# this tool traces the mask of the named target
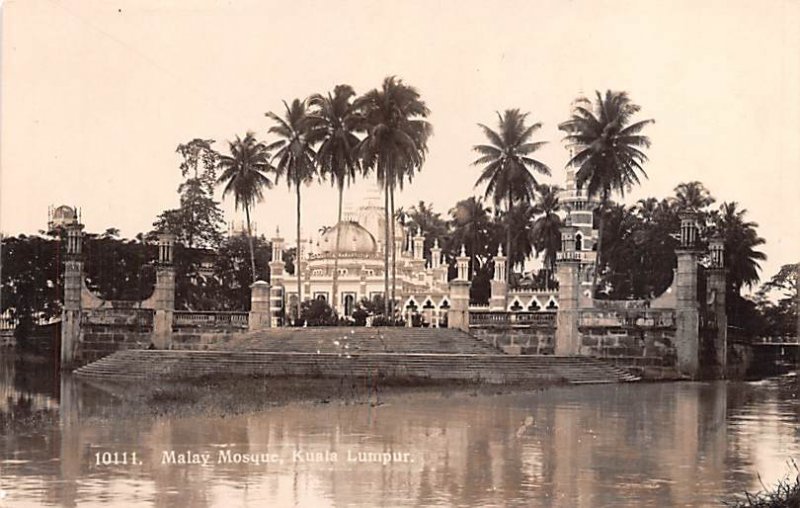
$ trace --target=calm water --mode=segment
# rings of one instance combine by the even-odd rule
[[[5,430],[0,437],[0,506],[176,506],[201,507],[266,506],[535,506],[551,507],[652,506],[718,506],[721,495],[759,487],[758,473],[768,486],[788,472],[787,460],[800,458],[800,407],[795,378],[787,377],[752,383],[681,383],[557,388],[536,393],[473,397],[466,394],[450,397],[424,394],[390,398],[385,406],[295,405],[256,414],[224,418],[196,417],[119,421],[114,416],[120,405],[112,395],[69,379],[57,379],[40,367],[27,375],[6,358],[0,365],[0,414],[21,418],[40,412],[57,415],[53,423],[35,431]],[[261,464],[228,463],[228,454],[263,454]],[[128,465],[102,465],[104,452],[128,453]],[[176,463],[188,453],[209,457],[207,465]],[[394,451],[391,463],[349,461],[356,458],[381,460]]]

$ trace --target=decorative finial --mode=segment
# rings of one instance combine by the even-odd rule
[[[438,239],[439,238],[435,238],[434,243],[433,249],[434,247],[434,249],[438,249],[439,248]]]
[[[465,247],[462,243],[460,255],[462,257],[466,257]]]
[[[498,257],[502,257],[504,255],[503,253],[503,249],[502,244],[499,244],[498,247],[498,254],[497,252]]]

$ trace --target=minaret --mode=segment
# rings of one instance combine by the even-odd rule
[[[270,272],[270,302],[271,326],[276,327],[281,325],[281,314],[284,308],[285,263],[283,259],[284,240],[281,236],[278,227],[274,236],[271,240],[272,248],[272,259],[269,264]]]

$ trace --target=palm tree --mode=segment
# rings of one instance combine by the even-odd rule
[[[640,107],[632,102],[626,92],[614,92],[609,90],[603,95],[597,90],[594,105],[587,98],[579,98],[576,102],[570,119],[558,126],[567,133],[564,139],[574,154],[566,165],[577,167],[576,184],[580,189],[585,186],[590,197],[600,196],[600,217],[597,256],[592,288],[593,295],[597,284],[597,275],[601,268],[602,244],[604,221],[604,211],[607,207],[612,191],[618,191],[622,195],[634,185],[640,183],[640,175],[648,177],[642,166],[648,159],[641,149],[650,147],[650,138],[641,134],[643,127],[655,122],[651,119],[630,123],[633,116],[640,111]]]
[[[356,107],[363,114],[365,135],[358,148],[360,159],[365,168],[375,171],[378,181],[384,188],[385,199],[384,234],[384,273],[385,295],[389,295],[389,252],[392,256],[392,285],[391,298],[385,298],[385,313],[390,317],[395,297],[396,265],[394,243],[394,188],[413,176],[415,171],[422,167],[427,149],[427,140],[433,130],[425,119],[430,112],[416,89],[403,83],[400,79],[391,76],[385,78],[380,89],[373,89],[356,101]]]
[[[674,188],[675,196],[674,201],[679,210],[693,209],[698,211],[708,207],[715,202],[715,199],[700,181],[683,182]]]
[[[538,188],[539,199],[534,207],[535,212],[540,215],[534,222],[532,231],[533,243],[537,254],[544,253],[543,264],[546,271],[545,283],[548,290],[550,274],[555,270],[556,255],[561,243],[561,219],[557,213],[560,208],[558,195],[561,189],[557,186],[543,185]]]
[[[285,175],[289,188],[294,187],[296,194],[296,226],[297,256],[295,262],[295,270],[297,282],[297,293],[296,310],[298,319],[301,313],[302,297],[301,260],[302,253],[301,242],[301,186],[312,181],[316,173],[315,161],[316,155],[313,146],[315,139],[315,131],[313,127],[313,122],[309,119],[307,102],[295,98],[289,106],[284,100],[285,112],[283,118],[271,111],[265,114],[276,124],[269,128],[269,133],[277,135],[279,139],[268,146],[268,150],[276,150],[272,160],[276,161],[275,168],[278,179]]]
[[[543,141],[531,142],[532,135],[542,127],[541,121],[526,126],[527,113],[521,113],[519,109],[508,109],[502,115],[498,112],[498,130],[494,131],[485,125],[479,124],[490,144],[477,145],[472,148],[481,155],[473,164],[483,166],[482,172],[475,185],[486,184],[485,197],[492,196],[496,207],[505,199],[506,207],[506,252],[509,257],[507,280],[511,278],[512,230],[512,212],[515,202],[522,202],[528,204],[532,201],[538,183],[533,172],[550,175],[551,171],[548,166],[530,156],[534,152],[547,143]]]
[[[758,236],[756,228],[758,224],[754,222],[745,220],[747,209],[740,209],[737,202],[725,202],[720,206],[720,211],[715,220],[717,229],[724,238],[725,254],[725,265],[728,270],[728,280],[729,286],[735,295],[739,295],[743,286],[751,287],[760,280],[759,272],[761,268],[759,262],[766,260],[766,255],[755,248],[766,243],[764,239]]]
[[[489,209],[485,207],[481,198],[473,196],[465,200],[460,201],[450,210],[452,230],[452,246],[467,245],[472,262],[471,270],[473,277],[478,271],[478,257],[479,253],[487,256],[489,223],[490,223]]]
[[[269,152],[266,146],[255,139],[254,133],[248,131],[243,139],[236,137],[235,141],[229,143],[229,149],[230,155],[219,155],[218,162],[221,173],[217,181],[218,184],[225,184],[223,192],[223,198],[231,192],[234,196],[236,210],[243,208],[245,212],[253,282],[257,281],[254,250],[250,217],[250,210],[255,204],[263,199],[263,187],[271,188],[273,183],[265,173],[273,169],[269,162]]]
[[[343,197],[344,186],[355,179],[358,162],[356,148],[360,140],[355,134],[360,124],[360,116],[354,107],[352,100],[355,95],[353,88],[348,85],[339,85],[334,88],[333,94],[329,93],[325,96],[317,94],[310,98],[310,105],[315,108],[310,115],[314,130],[318,132],[320,144],[317,149],[317,161],[321,175],[330,175],[332,184],[338,187],[338,207],[332,291],[332,308],[336,311],[338,300],[338,269],[341,229]]]

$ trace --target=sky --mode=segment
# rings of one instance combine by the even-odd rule
[[[127,237],[149,230],[160,211],[178,206],[179,160],[175,147],[196,137],[211,138],[222,151],[229,140],[250,130],[269,142],[267,111],[282,112],[283,102],[348,83],[360,93],[379,86],[385,76],[396,75],[418,89],[430,109],[434,131],[426,164],[396,200],[406,208],[423,199],[444,214],[459,200],[484,191],[473,187],[479,173],[472,146],[484,141],[477,123],[495,124],[497,111],[518,107],[543,124],[537,139],[550,142],[537,156],[554,171],[543,182],[563,185],[567,156],[557,124],[568,118],[570,102],[578,95],[606,89],[626,90],[641,108],[640,118],[653,118],[647,179],[624,198],[629,203],[646,196],[667,197],[678,183],[700,179],[719,201],[739,201],[766,240],[763,280],[800,256],[800,0],[654,1],[595,0],[591,1],[382,1],[352,0],[283,2],[186,0],[7,0],[2,7],[0,67],[0,231],[6,234],[34,233],[46,226],[48,205],[77,205],[90,232],[116,227]],[[294,196],[282,181],[252,213],[259,233],[294,232]],[[337,192],[325,183],[303,188],[303,230],[310,233],[335,222]],[[366,193],[366,182],[348,190],[347,201],[356,206]],[[229,197],[222,202],[228,221],[243,219]]]

